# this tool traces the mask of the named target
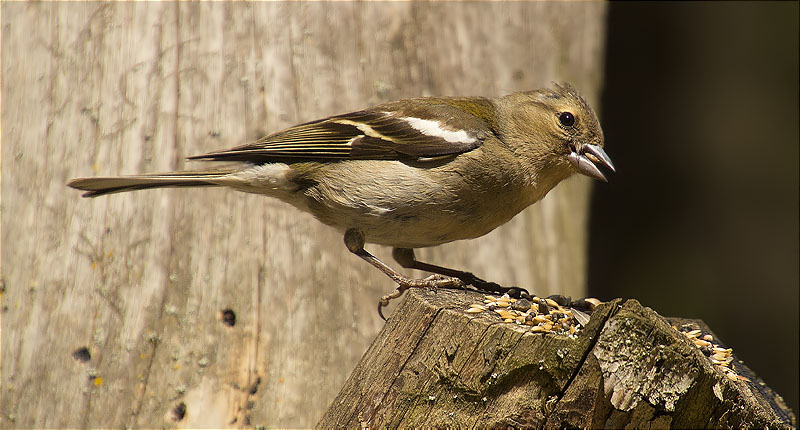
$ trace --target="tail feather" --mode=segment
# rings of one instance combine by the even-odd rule
[[[67,182],[68,186],[85,192],[82,197],[95,197],[108,194],[138,190],[167,187],[192,187],[217,186],[222,185],[215,181],[230,174],[231,170],[224,171],[209,171],[177,172],[157,174],[136,175],[132,176],[77,178]]]

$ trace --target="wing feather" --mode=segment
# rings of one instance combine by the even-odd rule
[[[250,143],[225,150],[189,157],[191,159],[218,161],[242,161],[257,164],[272,162],[330,161],[352,159],[419,160],[458,154],[476,149],[493,130],[489,115],[493,105],[486,99],[465,99],[427,98],[424,103],[417,103],[413,100],[392,103],[365,110],[330,117],[298,125],[264,137]],[[489,112],[484,119],[459,107],[465,100],[478,104],[482,112]]]

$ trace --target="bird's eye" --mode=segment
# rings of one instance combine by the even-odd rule
[[[569,112],[562,112],[559,116],[559,122],[564,126],[569,127],[573,126],[575,122],[575,118],[573,114]]]

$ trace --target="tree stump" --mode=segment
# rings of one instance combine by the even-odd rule
[[[703,427],[751,427],[792,428],[796,419],[782,401],[734,356],[726,373],[697,345],[705,343],[697,334],[716,340],[700,320],[668,320],[634,300],[616,300],[599,305],[581,331],[572,336],[532,332],[529,326],[503,322],[495,312],[465,313],[471,303],[483,303],[482,294],[440,290],[411,290],[369,349],[317,426],[322,428],[345,427],[545,427],[549,428],[656,427],[698,428]],[[678,330],[698,329],[688,335]]]

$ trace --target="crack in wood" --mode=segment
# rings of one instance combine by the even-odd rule
[[[570,387],[585,364],[587,359],[592,352],[602,333],[608,320],[612,318],[624,304],[627,301],[624,299],[604,317],[596,332],[588,344],[587,347],[577,365],[564,385],[557,395],[557,400],[552,406],[549,412],[547,412],[539,428],[542,429],[546,426],[553,413],[557,410],[559,405],[567,391]]]
[[[132,410],[130,419],[134,422],[129,421],[126,425],[127,428],[131,428],[135,426],[135,421],[139,414],[146,393],[150,375],[155,357],[156,350],[158,346],[159,340],[154,334],[150,340],[151,346],[147,364],[140,391],[136,397],[135,396],[134,406]]]

